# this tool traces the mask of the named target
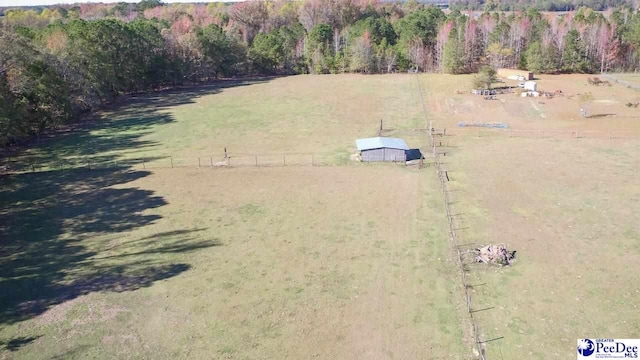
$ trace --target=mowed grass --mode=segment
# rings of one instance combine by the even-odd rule
[[[459,219],[461,242],[477,244],[504,243],[517,252],[517,261],[512,267],[498,268],[476,265],[471,268],[473,282],[486,284],[475,288],[473,299],[475,309],[494,308],[476,313],[482,339],[505,338],[487,344],[487,358],[519,358],[523,356],[536,359],[565,359],[575,356],[576,339],[588,337],[640,338],[640,308],[637,301],[640,292],[637,265],[640,261],[640,186],[636,179],[640,156],[640,141],[625,141],[482,138],[455,136],[451,157],[447,156],[455,212],[464,214]]]
[[[415,76],[344,76],[306,76],[220,84],[138,97],[98,116],[91,125],[37,144],[22,154],[21,161],[55,162],[63,157],[117,163],[124,169],[63,171],[8,175],[0,179],[0,358],[200,358],[267,359],[405,358],[460,359],[470,354],[469,331],[461,303],[462,293],[450,247],[437,179],[432,171],[388,165],[304,166],[215,169],[155,169],[127,168],[127,159],[142,158],[165,163],[168,157],[221,156],[224,146],[231,153],[305,153],[345,155],[354,150],[354,139],[377,134],[380,119],[384,120],[385,134],[403,136],[412,147],[426,143],[425,133],[412,130],[425,126]]]
[[[354,151],[355,138],[377,135],[380,119],[384,120],[384,135],[404,137],[412,148],[425,146],[425,120],[414,74],[380,76],[309,76],[232,82],[138,97],[98,116],[92,124],[50,141],[46,139],[19,155],[18,161],[52,163],[62,158],[129,164],[126,160],[143,158],[169,168],[168,158],[191,159],[190,168],[142,170],[139,166],[115,171],[64,171],[6,176],[0,181],[1,291],[0,357],[33,358],[343,358],[465,358],[470,354],[469,331],[457,269],[448,239],[439,186],[431,167],[421,171],[391,165],[208,169],[196,169],[196,157],[221,157],[225,146],[234,160],[236,154],[322,154],[334,159]],[[638,261],[638,187],[633,180],[640,156],[637,142],[561,139],[481,138],[454,136],[444,142],[451,146],[444,161],[450,171],[454,213],[459,214],[461,243],[507,243],[518,251],[518,262],[511,268],[474,267],[471,274],[478,277],[473,309],[496,308],[476,313],[483,339],[505,338],[487,345],[489,358],[518,358],[524,353],[533,358],[565,358],[573,355],[577,337],[638,337],[638,276],[631,270]],[[584,75],[541,77],[541,89],[562,89],[565,97],[542,102],[505,95],[495,102],[455,91],[468,89],[471,76],[420,75],[429,118],[436,127],[454,127],[458,121],[507,121],[515,129],[639,130],[635,110],[621,105],[636,94],[623,87],[588,87]],[[603,116],[587,119],[575,117],[584,91],[593,92],[592,112]]]
[[[390,167],[294,167],[296,168],[188,169],[122,173],[105,172],[56,174],[58,186],[52,186],[50,174],[16,176],[3,180],[3,240],[10,243],[3,253],[1,351],[2,357],[29,358],[293,358],[404,358],[459,359],[467,354],[459,284],[446,235],[446,220],[441,212],[437,181],[430,172]]]
[[[426,141],[426,135],[411,130],[426,127],[415,75],[398,75],[376,76],[343,75],[337,76],[305,76],[239,81],[223,81],[207,86],[134,97],[124,100],[115,110],[102,112],[93,117],[91,125],[31,148],[17,157],[22,167],[29,170],[32,163],[49,168],[59,168],[61,160],[68,161],[67,167],[78,165],[85,166],[88,160],[96,166],[114,166],[118,164],[130,164],[127,160],[143,158],[157,166],[169,166],[169,157],[173,156],[177,163],[196,167],[198,157],[205,163],[223,160],[225,147],[230,156],[289,154],[315,154],[335,163],[339,157],[345,158],[355,150],[355,138],[377,136],[381,119],[386,136],[402,135],[411,147],[422,147]]]

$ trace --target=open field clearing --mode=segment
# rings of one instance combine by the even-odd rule
[[[415,76],[407,75],[371,76],[341,75],[337,76],[300,76],[249,81],[223,81],[216,85],[142,96],[130,100],[116,110],[104,112],[96,116],[94,125],[58,138],[39,147],[35,147],[20,157],[22,164],[28,167],[31,162],[57,168],[59,159],[76,159],[83,164],[86,159],[112,166],[114,161],[124,162],[128,159],[146,158],[148,162],[156,161],[157,166],[169,166],[168,157],[172,156],[183,165],[197,166],[197,158],[201,157],[203,162],[222,160],[225,146],[231,156],[294,154],[315,154],[336,163],[339,156],[346,157],[355,150],[354,139],[362,137],[377,136],[381,118],[387,136],[401,135],[413,147],[420,147],[426,139],[425,135],[411,130],[425,127]]]
[[[640,261],[640,185],[636,178],[640,162],[640,141],[625,141],[481,138],[454,136],[455,148],[451,148],[451,156],[443,157],[450,172],[454,212],[459,213],[458,224],[462,243],[485,244],[505,244],[518,251],[515,266],[503,268],[470,265],[472,282],[481,285],[473,289],[474,309],[496,308],[475,313],[482,339],[505,338],[487,344],[488,359],[513,359],[525,356],[540,359],[564,359],[575,356],[575,342],[577,338],[606,336],[625,338],[640,338],[640,306],[637,301],[640,292],[637,265]]]
[[[140,96],[125,100],[115,109],[95,115],[93,123],[50,141],[45,141],[12,158],[13,168],[24,171],[52,169],[75,167],[92,167],[141,166],[141,158],[151,167],[187,166],[191,167],[206,166],[223,160],[226,147],[234,164],[255,164],[255,154],[266,165],[283,163],[282,154],[289,154],[291,164],[310,164],[316,160],[321,164],[342,163],[354,149],[354,138],[378,135],[379,121],[383,120],[383,135],[403,137],[411,147],[425,147],[425,133],[414,129],[424,129],[426,125],[417,91],[416,76],[407,74],[371,75],[300,76],[246,81],[223,81],[214,85]],[[562,90],[564,95],[552,99],[522,98],[514,94],[497,95],[498,100],[487,100],[469,93],[472,75],[458,75],[423,74],[419,76],[424,91],[429,118],[437,126],[456,131],[458,122],[505,122],[514,130],[531,130],[562,131],[555,136],[572,136],[571,131],[601,131],[600,135],[582,133],[591,137],[606,136],[611,130],[614,136],[627,137],[640,136],[640,108],[626,107],[627,103],[640,103],[640,92],[615,84],[610,87],[587,85],[587,75],[541,75],[537,81],[542,91]],[[591,117],[582,118],[580,108],[587,108]],[[584,93],[590,93],[589,100],[583,100]],[[515,85],[515,81],[507,80],[506,85]],[[538,133],[531,132],[530,137],[539,137]]]
[[[640,108],[627,107],[626,104],[640,102],[640,92],[630,89],[618,84],[598,86],[589,85],[587,79],[591,75],[536,75],[538,90],[552,92],[562,89],[562,95],[551,99],[527,97],[523,98],[513,93],[497,95],[497,100],[484,100],[482,96],[469,94],[473,75],[461,75],[457,76],[429,74],[420,77],[426,93],[425,97],[428,105],[429,117],[437,127],[454,129],[459,121],[472,122],[504,122],[514,129],[578,130],[630,132],[640,137]],[[590,118],[583,118],[580,113],[581,108],[587,108]],[[515,86],[517,81],[505,80],[505,85]],[[584,101],[582,94],[591,93],[590,100]]]
[[[425,169],[389,164],[357,164],[346,161],[356,138],[376,136],[382,118],[384,135],[404,138],[410,147],[426,148],[428,135],[417,83],[422,85],[428,118],[438,128],[455,128],[458,121],[508,123],[512,129],[607,131],[627,131],[640,135],[640,109],[623,106],[639,94],[622,86],[589,86],[584,75],[540,76],[541,90],[562,89],[564,97],[543,100],[504,95],[490,101],[467,93],[471,76],[401,75],[300,76],[250,81],[225,81],[214,85],[134,97],[97,116],[94,122],[50,140],[43,140],[13,157],[16,165],[47,164],[55,171],[2,175],[0,185],[0,358],[116,358],[352,359],[469,359],[473,338],[438,178],[429,158]],[[514,266],[503,268],[471,264],[473,287],[472,308],[483,340],[505,337],[487,344],[488,359],[573,357],[577,337],[640,337],[639,276],[635,268],[640,259],[640,187],[635,179],[640,163],[640,140],[552,139],[477,137],[461,133],[443,138],[447,154],[440,157],[452,181],[448,182],[461,244],[505,243],[519,252]],[[108,170],[56,170],[55,162],[62,159],[120,164]],[[590,91],[590,118],[579,117],[580,94]],[[231,168],[203,168],[222,159],[225,146],[231,157]],[[240,160],[257,161],[273,167],[234,167]],[[127,161],[144,158],[144,164]]]
[[[469,350],[463,343],[464,318],[459,312],[459,289],[446,235],[446,221],[440,212],[440,194],[429,189],[438,185],[432,173],[393,167],[300,167],[292,168],[265,168],[137,171],[126,173],[98,172],[61,172],[13,176],[3,181],[2,192],[2,317],[0,358],[78,357],[83,358],[292,358],[402,358],[459,359]]]
[[[619,81],[622,83],[622,86],[629,86],[636,89],[640,89],[640,73],[606,73],[607,78],[611,78]]]

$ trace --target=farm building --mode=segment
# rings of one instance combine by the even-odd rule
[[[528,91],[537,91],[537,83],[534,81],[527,81],[525,82],[524,83],[524,89]]]
[[[515,80],[521,81],[534,80],[534,73],[526,71],[511,69],[506,69],[502,68],[497,70],[497,75],[500,77]]]
[[[403,139],[383,137],[375,137],[373,138],[356,139],[356,144],[357,148],[361,155],[362,161],[367,162],[390,161],[406,161],[406,152],[409,148]]]

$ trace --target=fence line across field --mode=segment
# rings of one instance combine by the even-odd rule
[[[480,127],[450,128],[434,129],[438,133],[444,135],[469,134],[479,136],[477,137],[488,136],[522,137],[529,138],[563,138],[586,139],[630,140],[640,139],[640,134],[636,132],[623,130],[587,130],[565,129],[497,129]]]
[[[603,77],[616,83],[618,83],[630,88],[637,90],[640,90],[640,84],[634,82],[621,79],[618,78],[616,74],[606,73],[601,74]]]
[[[218,168],[241,167],[327,166],[345,165],[352,162],[349,154],[284,153],[286,154],[242,154],[223,156],[225,155],[201,156],[170,156],[124,159],[107,159],[96,157],[80,157],[58,158],[51,160],[35,160],[27,158],[12,159],[8,158],[0,159],[0,173],[26,173],[76,169],[95,170],[118,169],[137,169],[188,168]],[[405,156],[397,157],[393,163],[405,164]]]
[[[442,144],[441,140],[436,141],[435,137],[445,137],[446,131],[440,132],[436,132],[428,118],[424,97],[419,80],[419,76],[415,76],[418,82],[418,91],[423,107],[424,114],[428,129],[428,142],[431,148],[431,155],[434,159],[435,167],[440,185],[440,190],[443,196],[445,214],[447,219],[448,225],[449,240],[457,255],[457,262],[459,266],[462,287],[472,332],[475,347],[481,360],[487,360],[485,349],[488,343],[501,339],[502,337],[481,340],[480,336],[480,332],[474,313],[488,309],[473,309],[472,302],[471,290],[474,286],[469,284],[467,273],[468,269],[466,268],[458,239],[455,216],[451,209],[452,202],[450,198],[450,192],[446,184],[450,181],[448,171],[443,169],[440,157],[445,155],[438,150]]]

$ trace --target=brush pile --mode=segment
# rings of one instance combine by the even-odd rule
[[[491,245],[493,244],[475,249],[476,257],[475,256],[476,262],[480,263],[495,264],[503,266],[507,266],[515,261],[515,257],[516,251],[509,251],[506,246],[502,244],[498,245]]]

